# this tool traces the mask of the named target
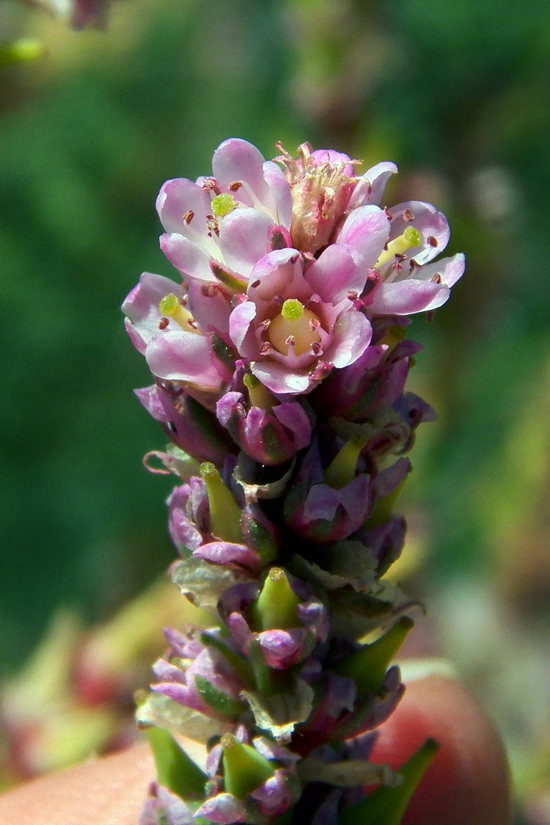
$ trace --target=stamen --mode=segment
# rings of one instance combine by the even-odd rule
[[[189,225],[194,217],[195,213],[191,210],[188,210],[183,216],[184,224]]]

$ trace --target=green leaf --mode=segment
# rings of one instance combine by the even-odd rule
[[[238,742],[232,734],[225,734],[221,740],[223,754],[224,790],[239,799],[243,799],[265,781],[274,775],[275,767],[257,751],[254,747]]]
[[[208,777],[203,772],[190,758],[174,739],[168,731],[155,727],[151,727],[146,730],[146,734],[153,752],[159,783],[175,793],[182,799],[186,799],[190,796],[204,797],[204,788]]]
[[[398,772],[403,780],[402,784],[396,788],[381,787],[372,792],[369,796],[342,812],[338,819],[339,825],[399,825],[408,803],[426,770],[436,755],[439,745],[434,739],[428,739],[424,744]]]
[[[367,645],[345,657],[333,669],[340,675],[354,679],[360,697],[368,694],[378,694],[381,689],[385,674],[392,660],[401,647],[406,637],[415,624],[409,617],[401,617],[385,634],[372,644]]]

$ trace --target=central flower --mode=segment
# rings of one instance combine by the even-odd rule
[[[247,361],[253,374],[272,392],[278,394],[299,394],[309,392],[334,367],[346,367],[360,357],[370,342],[372,332],[370,323],[365,314],[357,309],[350,295],[358,294],[364,289],[367,273],[358,256],[342,245],[333,244],[313,262],[295,249],[277,250],[267,254],[253,267],[247,292],[232,311],[229,321],[229,335],[241,358]]]

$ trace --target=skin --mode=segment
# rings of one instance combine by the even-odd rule
[[[398,767],[431,735],[442,744],[436,758],[425,775],[402,821],[404,825],[510,825],[510,786],[506,759],[498,736],[469,693],[456,682],[441,676],[433,676],[410,684],[401,705],[383,727],[372,760]],[[51,776],[41,778],[0,796],[0,825],[136,825],[148,784],[154,776],[153,761],[147,746],[139,745],[124,752],[92,761]]]

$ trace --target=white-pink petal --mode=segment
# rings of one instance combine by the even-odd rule
[[[268,251],[268,234],[273,222],[267,213],[253,208],[237,208],[227,215],[222,221],[220,227],[219,242],[226,263],[235,271],[248,278],[253,267]]]
[[[361,312],[349,311],[340,315],[333,329],[333,342],[326,355],[327,360],[337,368],[343,368],[355,362],[363,353],[370,343],[372,336],[372,328],[368,319]]]
[[[210,268],[210,257],[200,248],[181,234],[163,234],[160,239],[160,246],[167,259],[184,275],[203,281],[218,282]]]
[[[337,238],[337,243],[349,245],[362,255],[366,268],[372,268],[383,250],[389,236],[390,224],[386,213],[377,206],[373,205],[367,205],[355,209],[347,218]]]
[[[258,149],[250,143],[242,139],[232,138],[223,142],[214,153],[212,165],[213,175],[221,189],[228,190],[231,183],[239,181],[247,184],[238,190],[237,198],[249,206],[255,206],[259,204],[269,204],[272,199],[271,193],[263,174],[264,158]]]
[[[214,364],[211,349],[207,340],[200,334],[189,333],[182,330],[174,330],[158,336],[149,342],[146,352],[146,360],[153,374],[160,378],[167,380],[191,382],[207,388],[217,388],[220,383],[220,375]]]
[[[361,256],[353,248],[338,244],[331,244],[323,252],[317,260],[313,262],[306,272],[305,278],[322,300],[334,304],[345,298],[350,291],[360,294],[365,286],[368,272]]]
[[[243,347],[247,333],[253,320],[256,316],[256,305],[251,301],[244,301],[236,306],[232,312],[229,319],[229,335],[241,355],[247,355],[243,351]]]
[[[166,181],[162,186],[156,201],[156,208],[165,230],[169,233],[185,233],[186,224],[183,218],[188,212],[193,212],[193,217],[189,225],[193,224],[198,225],[206,235],[206,215],[211,213],[211,201],[209,193],[190,180],[183,178]]]
[[[439,276],[440,284],[450,287],[456,283],[464,273],[465,265],[465,256],[461,252],[451,257],[445,258],[414,270],[414,275],[416,279],[427,281],[431,281],[434,277]]]
[[[277,394],[289,393],[290,394],[301,394],[306,393],[312,388],[313,383],[309,372],[291,372],[285,366],[274,361],[266,361],[254,361],[250,366],[252,372],[268,389]]]
[[[280,166],[272,161],[266,161],[263,167],[264,177],[270,188],[273,195],[275,206],[277,223],[290,230],[292,216],[292,196],[290,186],[283,171]]]
[[[410,278],[403,281],[386,284],[382,284],[375,294],[371,309],[374,314],[384,314],[407,315],[438,308],[446,302],[451,294],[448,287],[430,281],[426,281]]]
[[[368,170],[365,174],[360,177],[350,199],[349,208],[355,208],[367,204],[371,204],[380,205],[381,204],[387,182],[392,175],[398,172],[397,166],[391,162],[381,162]]]

